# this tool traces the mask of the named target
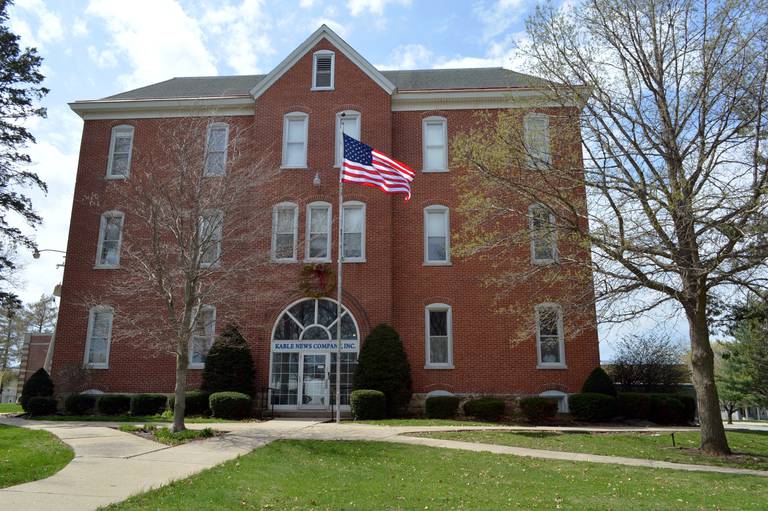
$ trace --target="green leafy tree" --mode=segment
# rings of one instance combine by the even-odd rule
[[[597,367],[590,373],[585,381],[581,390],[582,393],[596,393],[608,395],[614,397],[618,395],[613,381],[611,378],[602,367]]]
[[[724,365],[734,384],[738,384],[736,388],[748,388],[749,402],[759,406],[768,406],[768,294],[762,295],[752,294],[745,302],[734,308],[730,318],[731,326],[730,331],[735,341],[728,344],[728,357]]]
[[[211,393],[230,391],[246,394],[253,398],[255,394],[255,369],[249,345],[234,324],[228,324],[219,336],[207,354],[202,379],[201,390]]]
[[[388,416],[396,416],[402,412],[410,401],[412,394],[412,382],[409,362],[398,333],[393,327],[385,324],[380,324],[373,329],[366,338],[359,355],[358,362],[353,378],[353,390],[377,390],[383,392]]]
[[[53,396],[54,390],[54,384],[49,374],[44,368],[40,368],[24,383],[20,400],[20,403],[25,411],[29,411],[28,406],[29,400],[33,397],[46,397]]]
[[[41,223],[41,218],[34,210],[30,199],[23,192],[24,188],[31,187],[47,191],[47,187],[37,174],[29,170],[25,165],[31,162],[30,156],[23,149],[36,140],[26,126],[28,119],[47,116],[45,108],[37,104],[49,91],[40,85],[45,77],[39,71],[42,59],[34,48],[20,48],[18,36],[9,30],[8,23],[8,9],[12,2],[3,0],[0,4],[0,247],[19,246],[34,247],[34,241],[11,221],[11,217],[20,217],[33,227]],[[4,250],[0,256],[0,281],[3,274],[13,271],[15,265],[12,258]],[[0,299],[15,295],[7,289],[0,289]]]
[[[716,353],[715,372],[719,399],[723,409],[727,415],[728,424],[733,424],[733,414],[741,407],[749,404],[752,399],[751,380],[745,372],[741,357],[735,356],[731,351],[733,343],[716,343],[713,347]]]

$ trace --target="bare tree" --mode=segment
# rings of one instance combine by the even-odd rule
[[[270,232],[275,170],[270,170],[258,154],[255,137],[243,123],[231,122],[227,130],[212,117],[159,120],[152,128],[156,138],[135,146],[130,178],[112,182],[106,193],[95,201],[104,209],[122,211],[124,216],[109,217],[105,229],[115,231],[106,238],[123,241],[118,255],[116,243],[102,243],[102,258],[119,258],[120,270],[104,287],[100,296],[89,297],[88,304],[111,304],[114,310],[113,339],[156,353],[172,353],[176,361],[175,397],[173,428],[177,431],[184,429],[185,392],[191,351],[198,353],[207,349],[204,343],[213,319],[206,311],[208,306],[216,307],[216,322],[239,321],[248,310],[267,304],[278,295],[285,271],[270,265]],[[291,191],[284,189],[275,192],[285,196]]]
[[[39,333],[45,332],[49,332],[54,330],[58,312],[54,296],[42,294],[38,301],[26,305],[23,313],[25,320],[28,324],[27,328],[35,331]]]
[[[687,370],[683,361],[684,351],[681,345],[674,341],[669,336],[653,334],[628,335],[621,338],[614,345],[614,357],[609,368],[609,372],[616,383],[621,384],[623,389],[628,390],[635,388],[641,388],[648,391],[671,388],[685,381]]]
[[[528,205],[540,203],[551,223],[561,251],[555,265],[493,275],[494,282],[505,287],[523,280],[569,286],[581,306],[594,307],[584,292],[593,274],[600,320],[625,321],[664,305],[683,312],[689,324],[693,375],[701,425],[701,448],[709,453],[730,454],[719,410],[707,311],[714,297],[726,302],[738,289],[765,289],[768,244],[767,173],[764,141],[768,108],[768,20],[766,1],[729,0],[702,2],[695,0],[588,0],[561,8],[542,7],[526,22],[531,43],[521,48],[534,73],[546,79],[547,99],[532,109],[550,115],[551,154],[530,150],[533,145],[524,135],[522,115],[503,111],[487,125],[454,140],[454,158],[470,170],[463,178],[462,212],[469,220],[459,237],[464,254],[492,256],[493,261],[521,260],[526,256],[521,244],[549,235],[519,219],[529,217]],[[579,248],[591,251],[591,257],[574,257]],[[528,287],[538,293],[542,285]]]

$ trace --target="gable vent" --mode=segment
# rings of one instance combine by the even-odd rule
[[[333,88],[333,75],[334,55],[331,53],[324,53],[322,54],[315,54],[314,59],[314,71],[313,88],[318,89],[328,89]]]

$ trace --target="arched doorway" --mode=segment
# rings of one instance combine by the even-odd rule
[[[338,315],[337,301],[326,298],[306,298],[293,303],[284,309],[274,325],[271,342],[270,383],[270,400],[276,409],[307,409],[326,410],[335,404],[336,366],[337,349],[336,334]],[[352,377],[356,365],[359,348],[359,330],[356,320],[349,310],[342,306],[341,319],[341,408],[348,406],[352,383]]]

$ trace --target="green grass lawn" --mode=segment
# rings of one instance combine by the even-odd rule
[[[508,426],[509,424],[463,420],[447,419],[391,419],[375,420],[353,421],[348,422],[352,424],[363,424],[385,426],[411,426],[415,427],[438,426]]]
[[[172,432],[169,428],[165,427],[158,428],[154,425],[135,426],[126,424],[118,427],[120,431],[132,433],[172,446],[179,445],[194,440],[210,438],[214,436],[215,432],[210,428],[206,428],[199,430],[194,430],[188,429],[177,432]]]
[[[0,413],[22,413],[23,411],[21,405],[14,403],[0,403]]]
[[[45,431],[27,429],[9,426],[0,425],[0,488],[11,486],[47,477],[62,469],[74,456],[73,450],[53,435]]]
[[[649,433],[559,433],[537,432],[479,431],[466,431],[464,432],[446,432],[420,433],[419,436],[464,441],[516,446],[540,449],[620,456],[685,463],[730,466],[768,470],[768,432],[758,431],[740,432],[728,431],[727,435],[731,448],[737,455],[726,457],[709,456],[697,450],[700,439],[699,432],[675,432],[676,448],[672,446],[670,433],[653,434]]]
[[[114,416],[107,416],[93,415],[81,416],[61,415],[45,416],[29,417],[30,420],[53,421],[93,422],[119,422],[142,423],[172,423],[172,417],[164,416],[159,414],[150,416],[132,416],[128,415]],[[201,423],[240,422],[240,421],[208,417],[186,417],[184,422],[192,424]]]
[[[112,510],[215,510],[222,509],[271,510],[426,510],[577,509],[601,510],[618,509],[646,510],[763,509],[768,498],[766,478],[637,468],[609,465],[529,459],[503,455],[374,442],[336,442],[281,440],[258,449],[249,454],[191,477],[134,497],[108,508]]]

